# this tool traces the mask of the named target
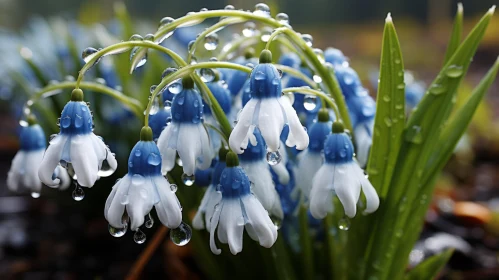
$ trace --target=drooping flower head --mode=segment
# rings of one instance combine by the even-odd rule
[[[364,174],[362,170],[353,158],[354,150],[353,145],[349,137],[344,131],[343,125],[336,121],[333,125],[332,132],[327,138],[324,145],[325,162],[317,172],[313,180],[313,185],[310,194],[310,209],[312,216],[318,219],[324,218],[328,212],[333,212],[333,196],[337,196],[343,206],[345,214],[349,217],[355,217],[357,210],[357,203],[359,200],[362,189],[366,199],[366,207],[363,213],[372,213],[379,207],[379,198],[374,188]]]
[[[38,176],[38,170],[44,154],[46,146],[46,142],[45,135],[42,128],[35,121],[34,117],[30,116],[28,119],[29,122],[28,126],[22,127],[20,138],[20,150],[16,153],[7,177],[7,186],[12,191],[19,191],[23,189],[26,189],[30,191],[33,197],[38,197],[40,193],[42,184]],[[70,183],[70,179],[66,171],[58,165],[52,171],[52,177],[58,180],[58,184],[53,186],[63,189],[68,187]]]
[[[290,100],[286,97],[281,97],[281,84],[280,75],[275,66],[271,64],[272,57],[270,51],[264,49],[260,57],[260,63],[253,70],[250,76],[250,83],[251,99],[247,102],[239,115],[238,121],[229,139],[229,144],[232,150],[240,154],[247,147],[248,139],[252,133],[255,127],[258,127],[266,143],[268,152],[276,152],[280,144],[280,136],[285,124],[288,123],[290,130],[286,143],[290,147],[295,146],[301,150],[305,149],[308,144],[308,137],[298,118],[294,109],[292,108]]]
[[[60,133],[55,136],[50,142],[50,144],[45,153],[38,172],[40,180],[45,184],[49,186],[59,185],[59,180],[53,178],[53,173],[56,167],[60,162],[63,167],[67,168],[71,176],[73,172],[76,176],[78,184],[85,187],[92,187],[98,178],[111,175],[117,169],[117,163],[114,155],[104,143],[102,139],[93,133],[93,125],[92,116],[89,107],[83,100],[83,93],[80,89],[75,89],[72,94],[71,100],[65,106],[62,112],[60,120]]]
[[[277,239],[277,228],[270,218],[267,212],[255,196],[251,192],[249,179],[242,168],[238,164],[237,156],[233,153],[229,151],[226,162],[227,166],[222,172],[218,189],[220,199],[215,208],[210,227],[210,248],[214,254],[220,254],[221,250],[217,248],[215,241],[215,232],[219,241],[225,244],[229,244],[230,251],[234,255],[241,252],[243,244],[243,234],[244,228],[253,240],[258,241],[260,245],[268,248],[272,246]]]
[[[164,175],[173,168],[175,164],[175,157],[177,152],[182,161],[184,174],[188,176],[192,176],[197,168],[201,169],[205,169],[209,168],[213,156],[207,132],[202,122],[203,114],[203,105],[200,94],[194,87],[193,80],[189,77],[182,79],[183,90],[174,97],[171,108],[172,120],[170,124],[163,130],[158,140],[158,146],[160,150],[163,162],[162,171]]]
[[[144,127],[141,132],[141,140],[135,145],[130,154],[128,162],[128,173],[114,185],[105,205],[104,215],[110,226],[116,229],[126,229],[127,225],[127,219],[123,219],[125,208],[131,222],[130,229],[136,231],[144,222],[145,218],[154,206],[157,214],[161,223],[170,228],[176,228],[181,224],[182,216],[180,204],[175,194],[176,186],[172,185],[162,176],[161,167],[162,162],[158,147],[152,140],[152,130],[148,127]]]

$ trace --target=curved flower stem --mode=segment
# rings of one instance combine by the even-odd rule
[[[284,30],[289,29],[288,27],[284,26],[282,27],[276,28],[270,36],[266,44],[265,49],[269,50],[272,42],[276,37],[284,32]]]
[[[101,84],[93,82],[81,82],[79,86],[81,88],[101,93],[108,95],[112,97],[131,109],[136,116],[141,120],[143,116],[142,109],[142,104],[137,100],[133,98],[127,96],[122,93],[121,92]],[[70,89],[77,88],[77,82],[71,82],[67,81],[47,86],[37,92],[27,101],[27,105],[31,106],[35,103],[40,99],[46,96],[47,94],[52,95],[51,92],[56,92],[55,95],[61,92],[58,90],[66,89]]]
[[[145,266],[150,260],[155,251],[159,246],[167,234],[169,229],[162,225],[161,225],[154,235],[152,240],[148,244],[144,251],[140,255],[133,265],[128,274],[125,280],[133,280],[140,279],[141,272],[142,272]]]
[[[225,134],[220,130],[216,127],[210,124],[206,123],[204,123],[204,126],[208,128],[213,130],[221,136],[224,141],[224,142],[228,147],[229,143],[228,145],[228,139],[227,139]]]
[[[311,87],[315,89],[319,89],[319,86],[311,79],[305,75],[301,72],[291,67],[290,67],[283,65],[278,64],[274,64],[274,65],[277,69],[282,70],[282,71],[298,78],[299,78],[305,82]]]
[[[155,43],[151,41],[127,41],[114,44],[102,49],[93,55],[91,59],[83,66],[79,73],[76,83],[76,88],[78,88],[82,80],[85,73],[102,57],[113,52],[119,51],[119,53],[123,53],[128,51],[134,47],[146,47],[160,51],[168,55],[177,63],[184,60],[180,56],[171,50]]]
[[[315,95],[319,97],[329,105],[329,107],[333,109],[338,120],[343,120],[338,109],[338,107],[336,103],[328,96],[324,93],[320,91],[308,88],[309,87],[293,87],[289,88],[285,88],[282,93],[287,93],[287,92],[303,94],[304,93]]]
[[[245,37],[243,36],[231,42],[230,42],[223,47],[222,50],[216,58],[220,61],[226,59],[228,55],[235,51],[246,42],[248,45],[252,45],[258,43],[260,39],[260,34],[249,37]]]
[[[239,18],[226,18],[206,29],[201,33],[199,35],[195,40],[190,50],[188,50],[187,63],[190,64],[198,46],[200,45],[201,40],[204,40],[206,36],[212,33],[214,33],[222,29],[227,25],[236,24],[244,21],[243,19]]]

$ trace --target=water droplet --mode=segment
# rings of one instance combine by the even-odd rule
[[[172,83],[168,86],[168,90],[173,94],[177,94],[181,92],[183,89],[182,85],[180,81],[181,80],[178,80]]]
[[[133,69],[136,69],[143,66],[147,61],[148,55],[147,51],[143,51],[138,54],[139,50],[142,50],[138,47],[134,47],[131,52],[130,55],[130,60],[131,62],[134,58],[136,54],[138,55],[140,55],[140,57],[136,63]]]
[[[235,7],[232,5],[227,5],[227,7],[226,5],[224,9],[227,10],[235,10]]]
[[[161,76],[161,79],[163,79],[170,74],[177,71],[177,69],[172,67],[167,67],[169,68],[166,68],[163,72]]]
[[[83,118],[77,114],[76,113],[75,123],[75,127],[78,128],[82,127],[83,123]]]
[[[384,121],[387,127],[391,127],[393,122],[392,122],[391,118],[387,117],[386,118],[385,116]]]
[[[111,175],[115,172],[116,169],[110,166],[106,158],[102,163],[100,168],[98,171],[98,176],[103,177],[107,177]],[[108,152],[106,149],[106,153]],[[106,157],[107,159],[107,156]]]
[[[414,126],[410,128],[409,128],[406,133],[405,136],[405,140],[412,143],[417,144],[421,144],[423,139],[422,138],[421,127],[419,126]]]
[[[404,83],[400,83],[402,84],[397,85],[397,89],[402,90],[406,89],[405,88],[405,84]]]
[[[395,232],[395,236],[398,238],[402,237],[403,233],[403,230],[401,229],[397,229]]]
[[[206,50],[211,51],[215,50],[218,47],[219,41],[218,35],[215,33],[211,33],[207,35],[206,35],[204,39],[204,46]]]
[[[152,34],[148,34],[144,36],[144,41],[154,41],[154,35]]]
[[[200,72],[201,78],[203,82],[212,82],[215,78],[215,74],[213,70],[209,68],[203,68],[199,70],[201,71]]]
[[[82,59],[87,63],[93,58],[98,51],[97,49],[91,47],[87,47],[87,48],[83,50],[82,55]]]
[[[276,216],[272,215],[270,215],[270,217],[273,223],[277,229],[279,229],[283,226],[282,225],[283,220],[280,218]]]
[[[277,21],[281,24],[285,25],[289,25],[289,16],[285,13],[278,13],[275,18],[276,18]]]
[[[192,235],[192,231],[190,227],[190,226],[183,222],[182,222],[179,227],[170,230],[170,238],[173,243],[178,246],[183,246],[189,243],[190,240]]]
[[[322,81],[322,80],[321,76],[317,75],[313,75],[313,78],[314,82],[319,83],[323,82]]]
[[[72,193],[72,196],[75,201],[82,201],[85,196],[85,194],[83,188],[77,183],[75,183],[75,188]]]
[[[273,29],[269,27],[264,27],[261,32],[261,40],[264,42],[268,42],[270,38],[273,31]]]
[[[141,35],[137,34],[132,35],[129,39],[129,41],[143,41],[144,39]]]
[[[446,92],[447,88],[446,86],[441,84],[436,83],[432,85],[429,90],[430,92],[431,93],[435,95],[439,95],[445,92]]]
[[[111,236],[116,237],[120,237],[124,236],[126,232],[128,227],[127,223],[124,224],[126,225],[122,228],[116,228],[114,227],[109,224],[108,226],[108,230],[111,235]]]
[[[68,128],[71,124],[71,118],[69,116],[65,116],[67,117],[62,118],[61,123],[62,127],[64,128]]]
[[[341,230],[348,231],[350,227],[350,220],[349,218],[345,216],[346,217],[344,217],[338,221],[338,228]]]
[[[255,9],[253,13],[256,15],[262,16],[265,17],[270,17],[270,10],[269,6],[263,3],[260,3],[255,5]]]
[[[160,20],[159,24],[159,28],[160,28],[168,24],[169,24],[175,20],[171,17],[164,17]]]
[[[383,100],[386,102],[390,102],[391,101],[391,97],[387,94],[383,96]]]
[[[188,186],[192,186],[194,184],[195,180],[195,176],[194,174],[192,175],[188,175],[184,173],[183,173],[181,177],[182,181],[183,181],[184,185]]]
[[[170,187],[171,191],[175,193],[178,189],[178,186],[175,184],[171,184]]]
[[[146,241],[146,237],[145,233],[144,233],[139,229],[137,229],[133,237],[134,242],[138,244],[142,244]]]
[[[276,152],[267,152],[266,157],[267,162],[271,165],[276,165],[280,163],[282,159],[282,157],[279,151],[274,151]]]
[[[170,100],[166,100],[164,104],[164,107],[166,110],[171,109],[172,102]]]
[[[463,75],[463,68],[462,66],[454,65],[450,65],[446,70],[446,75],[451,78],[457,78]]]
[[[256,31],[256,26],[254,22],[246,22],[245,24],[242,32],[243,36],[248,37],[250,37],[254,35]]]
[[[321,64],[324,64],[325,62],[324,52],[320,49],[318,48],[314,48],[313,51],[315,55],[316,55],[318,59]]]
[[[153,166],[158,166],[161,162],[161,157],[158,155],[154,153],[150,153],[148,156],[147,160],[148,164],[149,164]]]
[[[181,159],[179,158],[177,158],[176,162],[178,166],[182,167],[183,165],[183,163]]]
[[[144,224],[146,228],[152,228],[154,224],[154,219],[152,218],[150,212],[146,217],[145,222]]]
[[[313,44],[313,37],[309,34],[302,34],[301,37],[305,42],[307,46],[311,47]]]
[[[32,198],[39,198],[40,197],[40,193],[38,192],[31,192],[31,193]]]
[[[395,63],[398,64],[402,63],[401,62],[401,60],[399,59],[395,59]]]
[[[306,95],[304,98],[303,104],[305,109],[308,111],[310,111],[314,110],[317,106],[317,97],[314,95]]]

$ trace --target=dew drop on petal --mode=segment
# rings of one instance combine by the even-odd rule
[[[349,218],[345,216],[346,217],[344,217],[338,221],[338,228],[341,230],[348,231],[350,227],[350,220]]]
[[[145,223],[144,224],[146,228],[152,228],[154,224],[154,219],[152,218],[150,213],[146,216],[145,221]]]
[[[170,187],[171,191],[175,193],[176,192],[178,188],[176,184],[171,184]]]
[[[67,117],[62,118],[60,123],[63,128],[68,128],[71,124],[71,118],[69,116],[65,116]]]
[[[183,246],[189,243],[190,240],[192,235],[192,231],[190,227],[190,226],[183,222],[182,222],[179,227],[170,230],[170,238],[173,243],[178,246]]]
[[[126,232],[128,227],[127,223],[124,224],[126,225],[122,228],[116,228],[114,227],[109,224],[108,226],[108,230],[111,235],[111,236],[116,237],[120,237],[124,236]]]
[[[148,156],[147,160],[148,164],[149,164],[153,166],[158,166],[161,162],[161,157],[158,155],[154,153],[150,153]]]
[[[279,229],[283,226],[282,225],[283,220],[280,218],[276,216],[272,215],[270,217],[273,223],[277,229]]]
[[[177,80],[168,86],[168,90],[173,94],[177,94],[181,92],[183,89],[182,85],[180,80]]]
[[[266,159],[268,163],[269,164],[273,166],[274,165],[276,165],[280,163],[282,159],[282,157],[279,151],[274,151],[276,152],[267,152]]]
[[[181,177],[182,181],[184,184],[184,185],[188,186],[192,186],[194,184],[195,180],[195,176],[194,174],[192,175],[188,175],[184,173],[183,173]]]
[[[77,183],[75,183],[75,188],[72,193],[72,196],[75,201],[82,201],[85,196],[85,194],[83,188]]]
[[[133,237],[134,242],[138,244],[142,244],[146,241],[146,237],[145,233],[144,233],[139,229],[137,229]]]
[[[80,115],[76,114],[75,123],[75,127],[78,128],[82,127],[83,123],[83,119]]]

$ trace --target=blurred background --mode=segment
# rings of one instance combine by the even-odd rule
[[[31,91],[19,85],[26,84],[38,89],[53,80],[71,79],[83,64],[79,55],[85,47],[101,47],[129,38],[131,30],[123,26],[123,14],[114,0],[0,0],[0,66],[0,129],[0,279],[122,279],[146,246],[133,243],[130,233],[120,240],[109,236],[102,209],[111,186],[127,170],[119,169],[113,177],[101,179],[96,187],[87,191],[87,197],[81,203],[71,199],[71,190],[61,191],[44,188],[40,198],[34,200],[28,194],[11,193],[4,183],[13,156],[18,149],[18,122],[22,105]],[[428,214],[425,229],[411,256],[411,265],[448,247],[457,247],[456,252],[442,277],[446,279],[499,279],[499,82],[496,81],[477,113],[468,133],[463,139],[438,183],[433,206]],[[331,46],[342,50],[350,59],[350,64],[359,74],[364,84],[374,97],[384,20],[388,12],[392,13],[402,48],[405,66],[422,86],[428,85],[440,70],[458,1],[448,0],[407,1],[393,0],[281,0],[267,1],[274,16],[278,11],[287,13],[295,30],[313,35],[315,47],[324,49]],[[257,1],[192,0],[188,1],[126,0],[125,5],[136,33],[155,33],[159,19],[168,16],[176,18],[201,8],[218,9],[230,4],[239,9],[252,10]],[[196,259],[196,243],[208,248],[207,237],[195,231],[191,245],[177,248],[169,241],[162,243],[142,273],[143,279],[160,276],[175,279],[204,279],[203,271]],[[108,99],[106,108],[98,108],[104,98],[87,95],[95,106],[97,134],[102,134],[123,163],[138,135],[139,123],[129,114],[109,114],[115,104]],[[151,66],[146,70],[141,70],[132,78],[118,67],[128,62],[128,56],[124,55],[113,62],[114,71],[109,72],[101,65],[92,78],[104,78],[109,86],[122,88],[126,94],[147,99],[150,85],[156,83],[169,62],[158,55],[150,55]],[[460,90],[457,102],[462,102],[499,55],[499,17],[496,13]],[[465,34],[474,24],[497,0],[463,1]],[[42,114],[58,114],[66,99],[54,98],[41,105]],[[173,36],[175,48],[182,51],[197,32],[183,32],[183,36]],[[199,189],[179,188],[179,196],[199,198],[202,193]],[[58,132],[55,123],[46,122],[42,125],[47,135]],[[67,53],[78,53],[79,62],[66,58]],[[157,223],[146,234],[151,237],[158,227]],[[22,73],[20,82],[12,77],[13,73]],[[237,26],[232,32],[241,32]]]

